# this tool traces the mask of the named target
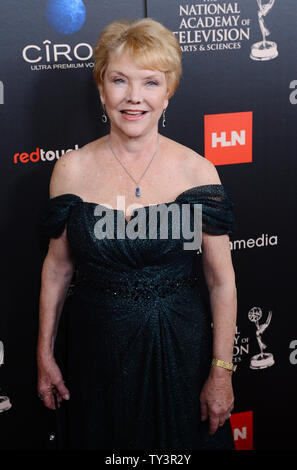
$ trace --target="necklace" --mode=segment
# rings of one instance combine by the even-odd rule
[[[158,142],[156,148],[152,157],[149,163],[141,177],[138,181],[135,181],[135,180],[130,174],[124,166],[120,160],[115,153],[110,142],[110,137],[107,141],[111,151],[116,159],[117,159],[130,178],[133,180],[136,185],[135,195],[138,197],[142,196],[141,195],[141,191],[139,185],[139,183],[145,174],[149,167],[153,159],[157,153],[158,152],[159,144],[159,135],[158,137]]]

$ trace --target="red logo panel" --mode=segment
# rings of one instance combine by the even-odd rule
[[[211,161],[215,165],[235,164],[242,163],[252,162],[252,111],[247,112],[231,113],[224,114],[206,115],[204,117],[205,143],[205,157]]]
[[[236,413],[231,415],[230,421],[233,433],[234,442],[236,450],[253,450],[253,411],[248,411],[246,412]]]

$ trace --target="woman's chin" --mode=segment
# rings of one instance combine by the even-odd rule
[[[130,138],[135,138],[147,135],[147,134],[151,133],[152,129],[152,127],[145,126],[141,125],[137,125],[136,121],[135,123],[134,121],[133,125],[128,124],[130,125],[118,126],[114,125],[116,126],[111,125],[111,131],[119,132]],[[158,129],[157,125],[156,127],[156,131]]]

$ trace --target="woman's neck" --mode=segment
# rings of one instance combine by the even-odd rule
[[[133,161],[137,161],[143,158],[145,159],[150,157],[155,151],[158,145],[159,137],[158,129],[154,129],[149,133],[142,136],[130,137],[122,133],[116,132],[111,129],[111,131],[107,138],[118,158],[122,161],[130,162]]]

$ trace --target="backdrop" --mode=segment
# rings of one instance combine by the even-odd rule
[[[183,74],[181,83],[167,110],[167,125],[161,132],[202,154],[216,165],[223,184],[229,191],[235,204],[236,229],[230,240],[238,292],[238,316],[233,356],[239,370],[234,375],[235,407],[232,420],[235,445],[239,449],[289,449],[295,447],[297,339],[297,321],[295,313],[296,257],[296,132],[297,79],[296,70],[296,0],[200,0],[196,3],[180,0],[63,0],[26,0],[26,7],[20,9],[19,0],[2,0],[0,6],[0,76],[1,162],[2,283],[0,329],[0,446],[4,449],[41,449],[50,447],[54,426],[53,413],[43,407],[36,394],[36,348],[41,267],[47,250],[40,238],[40,216],[47,200],[49,181],[54,164],[63,153],[81,146],[107,133],[102,123],[100,102],[92,79],[93,47],[101,29],[112,20],[148,16],[160,21],[175,33],[183,53]],[[63,317],[58,341],[63,332]]]

